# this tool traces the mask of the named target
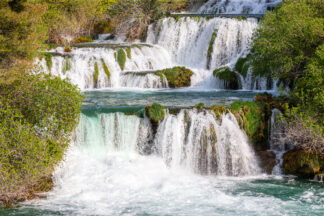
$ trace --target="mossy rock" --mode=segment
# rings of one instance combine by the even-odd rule
[[[243,58],[239,58],[236,63],[235,66],[235,70],[240,73],[243,77],[246,77],[248,70],[251,64],[250,64],[252,57],[253,56],[249,54],[247,57]]]
[[[196,105],[195,104],[194,108],[199,109],[203,109],[204,108],[204,104],[202,103],[200,103]]]
[[[120,47],[117,51],[117,54],[115,54],[115,58],[117,61],[122,71],[123,70],[124,70],[126,62],[126,55],[125,51],[121,48]]]
[[[94,88],[97,88],[98,87],[98,83],[99,69],[99,68],[97,61],[94,65],[94,71],[93,78],[94,84]]]
[[[222,115],[227,112],[226,111],[227,109],[225,108],[227,107],[214,105],[210,108],[213,112],[214,110],[215,116],[216,114],[217,119],[220,119],[221,115]]]
[[[101,58],[102,65],[105,73],[108,79],[110,79],[111,75],[110,71],[109,71],[108,67],[105,62],[104,59]]]
[[[80,36],[76,38],[74,38],[73,43],[84,43],[93,42],[93,39],[89,36]]]
[[[107,20],[109,21],[104,21],[96,23],[94,26],[94,30],[93,30],[95,34],[105,34],[110,33],[114,30],[115,26],[112,21]]]
[[[271,174],[273,169],[276,164],[276,156],[274,152],[264,151],[258,151],[256,153],[259,159],[260,165],[264,172],[270,175]]]
[[[131,59],[132,58],[131,53],[131,47],[126,47],[125,50],[126,50],[127,58]]]
[[[146,114],[149,118],[151,121],[156,122],[160,122],[164,119],[165,115],[164,107],[161,105],[157,103],[153,103],[153,104],[148,106],[145,108]]]
[[[69,46],[65,46],[64,51],[65,52],[69,53],[72,52],[72,48]]]
[[[317,174],[323,171],[324,169],[324,155],[320,156],[315,154],[309,153],[303,150],[293,150],[288,152],[283,155],[283,169],[285,174],[288,174],[295,175],[301,178],[312,178]]]
[[[177,88],[186,87],[190,86],[191,81],[191,77],[193,74],[193,72],[191,70],[184,67],[172,67],[174,68],[170,68],[158,71],[155,73],[161,77],[161,80],[163,80],[163,75],[165,76],[167,80],[170,87],[173,88]]]
[[[235,90],[238,89],[239,85],[239,83],[238,79],[237,74],[228,67],[223,67],[216,69],[215,69],[212,74],[220,80],[224,81],[225,87],[227,89],[231,89]]]
[[[214,43],[218,33],[218,29],[215,29],[210,40],[208,49],[207,54],[207,69],[210,69],[210,63],[212,58],[213,48]]]
[[[236,118],[241,128],[243,128],[249,138],[253,143],[256,150],[266,150],[268,146],[268,121],[271,115],[271,111],[269,114],[267,111],[267,107],[265,103],[260,103],[245,101],[236,101],[231,104],[230,109]]]

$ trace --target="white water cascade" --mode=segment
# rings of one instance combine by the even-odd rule
[[[271,7],[281,2],[281,0],[210,0],[207,2],[199,8],[197,12],[200,13],[218,13],[239,14],[262,14],[266,12],[267,11],[267,7]]]

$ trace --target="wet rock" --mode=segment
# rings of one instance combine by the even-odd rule
[[[273,169],[276,164],[276,156],[274,152],[268,151],[258,151],[257,154],[259,158],[260,165],[264,172],[268,173],[266,174],[271,174]]]

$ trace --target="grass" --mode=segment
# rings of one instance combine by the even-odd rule
[[[158,71],[157,72],[157,76],[158,74],[161,78],[162,81],[163,79],[163,75],[165,76],[168,81],[170,87],[175,88],[185,87],[190,86],[191,81],[191,77],[193,74],[193,72],[191,70],[184,67],[175,67],[166,69]]]

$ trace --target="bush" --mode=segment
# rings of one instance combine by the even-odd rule
[[[223,67],[216,69],[215,69],[212,74],[220,80],[224,81],[225,88],[228,89],[238,89],[239,85],[239,80],[238,82],[237,74],[228,67]]]
[[[12,84],[0,84],[0,173],[0,204],[6,204],[11,203],[31,197],[38,190],[48,190],[51,184],[42,182],[45,179],[49,180],[54,167],[62,158],[65,149],[68,145],[70,141],[70,136],[78,122],[83,97],[79,92],[78,88],[67,81],[50,75],[41,74],[33,75],[22,73]]]
[[[191,77],[193,74],[193,72],[191,70],[184,67],[172,67],[174,68],[170,68],[158,71],[155,73],[161,77],[161,80],[163,80],[163,75],[165,76],[171,88],[177,88],[190,86],[191,78]]]

